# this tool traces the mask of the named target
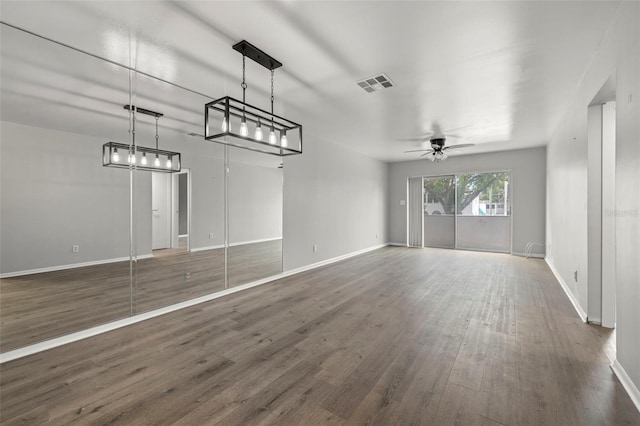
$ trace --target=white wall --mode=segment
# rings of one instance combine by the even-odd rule
[[[378,245],[387,242],[387,210],[388,164],[349,150],[339,145],[305,136],[304,154],[284,158],[284,271],[289,270]],[[318,251],[313,253],[313,245],[317,245]]]
[[[231,162],[228,181],[229,201],[229,244],[233,244],[280,238],[282,237],[283,205],[283,171],[276,166],[280,163],[279,159],[269,167]]]
[[[617,333],[617,359],[637,388],[640,386],[640,249],[640,58],[639,38],[640,2],[626,1],[621,4],[616,18],[602,42],[582,80],[579,84],[565,114],[548,145],[547,158],[547,257],[584,310],[587,306],[587,235],[590,231],[587,224],[587,106],[612,73],[616,72],[616,196],[615,211],[605,212],[616,217]],[[573,270],[579,270],[577,283],[573,282]]]
[[[106,141],[88,136],[49,130],[5,122],[1,122],[0,135],[1,166],[0,179],[1,184],[0,245],[0,274],[125,257],[129,258],[129,174],[127,170],[102,167],[101,148]],[[138,217],[141,228],[150,227],[150,215],[140,214],[151,210],[150,174],[137,179],[137,187],[148,189],[137,199]],[[150,239],[138,239],[138,254],[151,253]],[[80,252],[72,253],[72,245],[79,245]]]
[[[406,186],[407,178],[413,176],[430,176],[452,174],[465,172],[511,170],[512,212],[513,216],[512,253],[524,253],[526,244],[531,241],[544,244],[545,234],[545,147],[471,155],[453,156],[442,162],[435,163],[428,160],[418,160],[394,163],[390,164],[389,220],[390,242],[401,244],[406,244],[406,206],[401,206],[400,201],[406,199]],[[541,253],[539,248],[533,253]]]

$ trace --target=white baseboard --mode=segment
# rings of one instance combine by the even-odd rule
[[[640,412],[640,389],[634,383],[628,375],[622,365],[616,360],[611,364],[611,368],[616,376],[623,386],[638,411]]]
[[[281,237],[277,237],[273,238],[270,238],[238,242],[229,244],[229,247],[233,247],[250,244],[280,240],[283,238]],[[189,251],[196,252],[224,248],[225,246],[224,244],[209,246],[193,248]]]
[[[343,255],[335,257],[311,264],[307,265],[297,268],[286,271],[281,274],[281,277],[285,277],[320,267],[356,256],[362,254],[385,247],[392,244],[386,243],[373,246],[360,250],[356,251]]]
[[[387,246],[389,244],[382,244],[364,249],[291,270],[269,277],[200,297],[115,321],[45,341],[6,352],[0,354],[0,364],[21,358],[54,348],[101,334],[185,308],[209,301],[293,275],[368,252]]]
[[[399,243],[391,242],[386,245],[391,246],[407,247],[407,244],[405,243]]]
[[[209,250],[220,249],[225,247],[224,244],[220,244],[222,245],[204,246],[206,247],[191,248],[190,251],[193,252],[205,251]]]
[[[556,279],[560,285],[571,302],[574,308],[583,322],[587,323],[587,314],[582,308],[578,300],[574,294],[573,294],[568,286],[564,281],[551,262],[548,257],[545,257],[545,261],[554,275]]]
[[[229,247],[233,247],[238,246],[252,244],[271,241],[282,240],[282,237],[276,237],[274,238],[270,238],[254,240],[238,242],[233,243],[229,243]]]
[[[126,261],[130,261],[129,256],[125,257],[106,259],[72,264],[60,265],[49,267],[5,273],[0,274],[0,278],[8,278],[41,273],[58,271],[63,270],[105,264]],[[137,256],[138,260],[154,257],[151,253]]]
[[[515,256],[526,257],[537,258],[544,259],[546,255],[542,254],[533,253],[531,254],[523,253],[519,253],[513,252],[514,253],[510,253]]]

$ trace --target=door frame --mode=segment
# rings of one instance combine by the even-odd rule
[[[192,208],[191,204],[191,173],[189,168],[183,168],[180,172],[172,173],[171,184],[171,219],[170,242],[172,248],[179,248],[179,175],[187,175],[187,238],[187,250],[190,251],[191,247],[191,212]]]

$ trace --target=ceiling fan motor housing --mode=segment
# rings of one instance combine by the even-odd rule
[[[445,140],[447,140],[443,137],[439,138],[433,138],[430,140],[431,146],[434,150],[435,151],[441,151],[445,144]]]

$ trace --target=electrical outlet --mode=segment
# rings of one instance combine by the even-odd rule
[[[378,235],[377,232],[375,236],[376,240],[378,239]]]
[[[578,282],[578,272],[576,269],[574,272],[574,281],[577,282]]]
[[[313,247],[313,252],[316,253],[318,249],[318,246],[314,244]]]
[[[79,251],[79,245],[73,245],[72,248],[72,252],[74,253],[78,253]]]
[[[214,234],[213,233],[209,233],[209,239],[213,239],[214,238]]]

